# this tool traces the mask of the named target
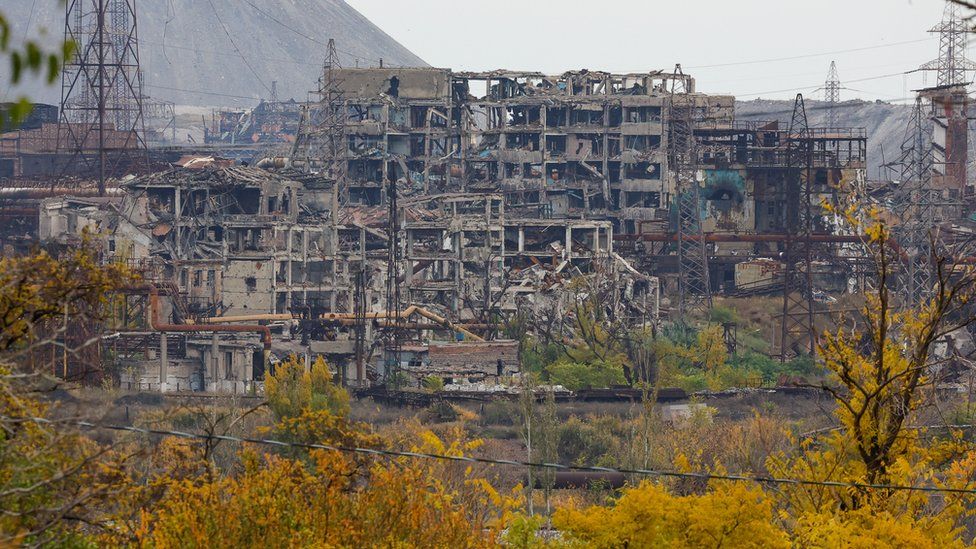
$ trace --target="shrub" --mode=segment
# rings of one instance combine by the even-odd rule
[[[603,425],[585,421],[576,416],[572,416],[559,426],[557,434],[557,448],[559,459],[578,464],[592,464],[613,450],[615,441],[613,433]]]
[[[440,377],[431,375],[424,378],[422,383],[424,389],[432,393],[437,393],[443,390],[445,385],[443,379]]]
[[[591,387],[606,387],[625,384],[626,380],[621,365],[610,363],[603,361],[596,361],[591,363],[559,362],[551,365],[547,368],[549,380],[552,384],[562,385],[571,390],[576,390]]]

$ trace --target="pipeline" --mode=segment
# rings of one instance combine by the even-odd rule
[[[230,325],[208,324],[164,324],[159,321],[159,296],[158,289],[154,286],[150,286],[150,322],[153,329],[159,332],[208,332],[249,333],[256,332],[261,334],[264,350],[264,358],[266,364],[271,348],[272,340],[269,326],[255,325]]]
[[[444,327],[464,335],[465,337],[478,342],[484,342],[484,339],[461,326],[453,323],[441,316],[415,305],[412,305],[397,315],[388,312],[368,313],[364,317],[371,320],[396,318],[403,319],[409,318],[415,313],[420,315]],[[326,320],[355,320],[357,316],[353,313],[326,313],[322,318]]]
[[[413,304],[397,315],[387,312],[368,313],[363,317],[367,320],[386,320],[389,326],[389,319],[396,317],[400,319],[406,319],[416,313],[441,326],[462,334],[475,341],[484,341],[483,338],[469,331],[466,327],[481,328],[485,327],[480,325],[469,326],[465,324],[455,324],[445,318]],[[203,318],[202,321],[211,325],[236,322],[265,320],[274,321],[293,320],[293,315],[286,313],[278,314],[261,314]],[[320,318],[327,320],[350,325],[357,320],[355,313],[326,313]]]
[[[214,324],[240,322],[249,322],[265,320],[266,321],[278,321],[291,320],[295,318],[291,313],[282,313],[272,314],[268,314],[258,314],[230,316],[208,317],[201,318],[200,322],[206,324]],[[188,320],[186,324],[192,324]]]
[[[785,242],[792,236],[785,234],[770,234],[766,233],[754,234],[731,234],[707,233],[700,238],[706,242],[741,242],[746,243]],[[808,236],[798,235],[792,235],[795,241],[806,241],[818,243],[858,243],[868,240],[866,236],[860,235],[841,235],[816,233]],[[640,240],[654,242],[675,242],[679,239],[677,233],[640,233],[632,235],[614,235],[614,240],[621,241]]]

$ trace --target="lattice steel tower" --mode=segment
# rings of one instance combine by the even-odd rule
[[[704,238],[702,224],[701,189],[697,177],[697,148],[694,133],[696,110],[695,98],[691,92],[689,80],[683,73],[680,64],[675,66],[671,82],[669,102],[668,147],[670,168],[674,177],[677,218],[678,283],[679,293],[679,317],[683,323],[692,312],[707,312],[712,307],[707,244]]]
[[[811,239],[814,224],[813,199],[812,193],[813,177],[812,171],[813,145],[802,94],[796,95],[787,144],[787,168],[785,186],[785,226],[786,232],[782,321],[781,328],[781,359],[785,361],[791,353],[813,355],[815,348],[815,303],[813,297],[813,249]]]
[[[327,54],[323,68],[323,74],[319,88],[319,94],[321,99],[314,132],[322,137],[320,154],[326,163],[328,177],[333,181],[341,196],[344,194],[346,166],[346,149],[345,136],[346,114],[341,80],[339,74],[341,67],[334,40],[329,38]]]
[[[65,9],[65,41],[72,41],[77,48],[74,56],[66,61],[63,69],[58,141],[58,150],[73,153],[67,165],[72,166],[80,160],[87,171],[98,171],[99,192],[103,194],[106,178],[121,175],[121,171],[146,160],[146,145],[144,137],[142,78],[139,63],[137,21],[135,0],[68,0]],[[94,159],[87,153],[98,152]]]
[[[933,288],[934,278],[931,263],[931,232],[937,222],[937,206],[942,202],[940,194],[931,184],[933,161],[928,120],[923,111],[923,99],[917,96],[901,147],[901,155],[895,164],[900,170],[900,180],[892,198],[892,208],[900,222],[895,232],[901,251],[901,266],[896,275],[900,295],[908,306],[916,306],[928,298]]]
[[[972,31],[965,20],[960,16],[958,4],[947,0],[941,23],[932,28],[929,32],[938,33],[940,40],[940,50],[939,57],[922,65],[919,70],[928,71],[935,71],[937,75],[937,87],[967,84],[966,72],[976,70],[976,65],[966,57],[966,50],[968,43],[968,35]]]
[[[837,115],[836,108],[840,100],[840,91],[841,87],[835,61],[831,61],[827,77],[824,86],[824,99],[827,104],[826,128],[837,128]]]

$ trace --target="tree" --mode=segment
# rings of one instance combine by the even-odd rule
[[[99,265],[95,244],[86,236],[78,246],[57,258],[42,250],[27,257],[0,257],[0,510],[0,544],[41,544],[56,540],[65,541],[79,536],[78,524],[97,526],[108,521],[114,499],[125,489],[123,466],[129,455],[111,446],[100,446],[82,436],[65,431],[56,416],[51,418],[51,424],[37,424],[30,418],[51,416],[49,406],[39,401],[37,397],[60,386],[64,382],[47,373],[48,360],[31,360],[35,352],[48,357],[54,349],[59,357],[75,357],[90,347],[98,345],[100,337],[71,345],[65,331],[76,323],[98,323],[107,316],[108,296],[132,280],[133,276],[125,266],[117,264]]]
[[[304,359],[291,355],[288,359],[277,365],[274,374],[267,377],[265,384],[265,391],[269,405],[279,418],[289,418],[297,416],[306,410],[326,410],[336,416],[345,417],[349,411],[349,396],[346,390],[332,382],[333,376],[327,364],[321,356],[317,357],[311,368],[306,368]]]
[[[686,548],[711,547],[790,547],[788,536],[773,523],[773,506],[760,489],[738,484],[719,484],[703,495],[674,496],[661,486],[648,482],[644,482],[636,487],[624,490],[623,495],[609,507],[594,506],[579,510],[565,509],[556,512],[553,521],[555,527],[566,534],[569,539],[591,547],[667,547]]]
[[[842,328],[825,336],[819,352],[839,389],[828,383],[822,387],[832,394],[838,405],[838,418],[864,467],[864,483],[887,482],[890,469],[899,458],[910,453],[915,437],[906,423],[926,400],[922,389],[931,382],[932,354],[934,344],[949,333],[973,324],[976,319],[969,306],[976,290],[976,272],[970,267],[959,267],[943,246],[934,258],[935,284],[931,298],[916,307],[898,307],[889,287],[896,264],[890,229],[880,215],[870,212],[867,222],[860,222],[854,209],[844,215],[855,227],[864,224],[878,279],[874,289],[867,294],[859,318],[863,333]]]

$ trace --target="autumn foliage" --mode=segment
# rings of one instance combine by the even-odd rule
[[[802,484],[637,476],[610,499],[581,493],[555,499],[549,516],[531,516],[519,482],[503,481],[498,468],[437,460],[309,447],[314,445],[466,456],[485,451],[485,442],[470,435],[466,423],[478,415],[458,409],[454,423],[432,427],[404,417],[383,431],[351,419],[349,394],[333,382],[328,363],[318,358],[311,365],[293,356],[278,364],[265,383],[266,402],[253,409],[199,409],[136,419],[137,424],[176,430],[189,421],[197,438],[111,435],[79,430],[43,399],[44,391],[62,383],[24,358],[45,334],[57,334],[65,314],[98,321],[110,315],[112,296],[131,276],[122,265],[101,265],[92,247],[83,245],[60,256],[44,253],[0,263],[0,545],[39,545],[191,547],[285,546],[396,547],[568,546],[573,547],[966,547],[974,542],[976,451],[963,429],[921,424],[921,412],[931,404],[933,342],[975,318],[967,311],[976,278],[968,269],[942,268],[930,300],[913,309],[900,306],[885,284],[877,285],[853,319],[821,337],[818,359],[829,374],[823,387],[836,405],[833,428],[805,434],[761,414],[719,427],[707,411],[696,412],[682,428],[663,426],[648,407],[620,433],[611,421],[573,418],[563,423],[540,421],[558,433],[537,433],[538,446],[573,454],[582,463],[654,467],[689,472],[804,479]],[[718,330],[708,327],[687,345],[651,348],[657,369],[666,370],[671,362],[691,363],[712,376],[727,359]],[[628,363],[631,349],[580,315],[587,337],[570,348],[573,363]],[[869,218],[868,245],[882,278],[895,267],[887,229],[878,218]],[[231,433],[285,441],[289,446],[230,442],[213,436]],[[907,490],[919,486],[956,492]],[[556,535],[538,536],[543,527]]]

